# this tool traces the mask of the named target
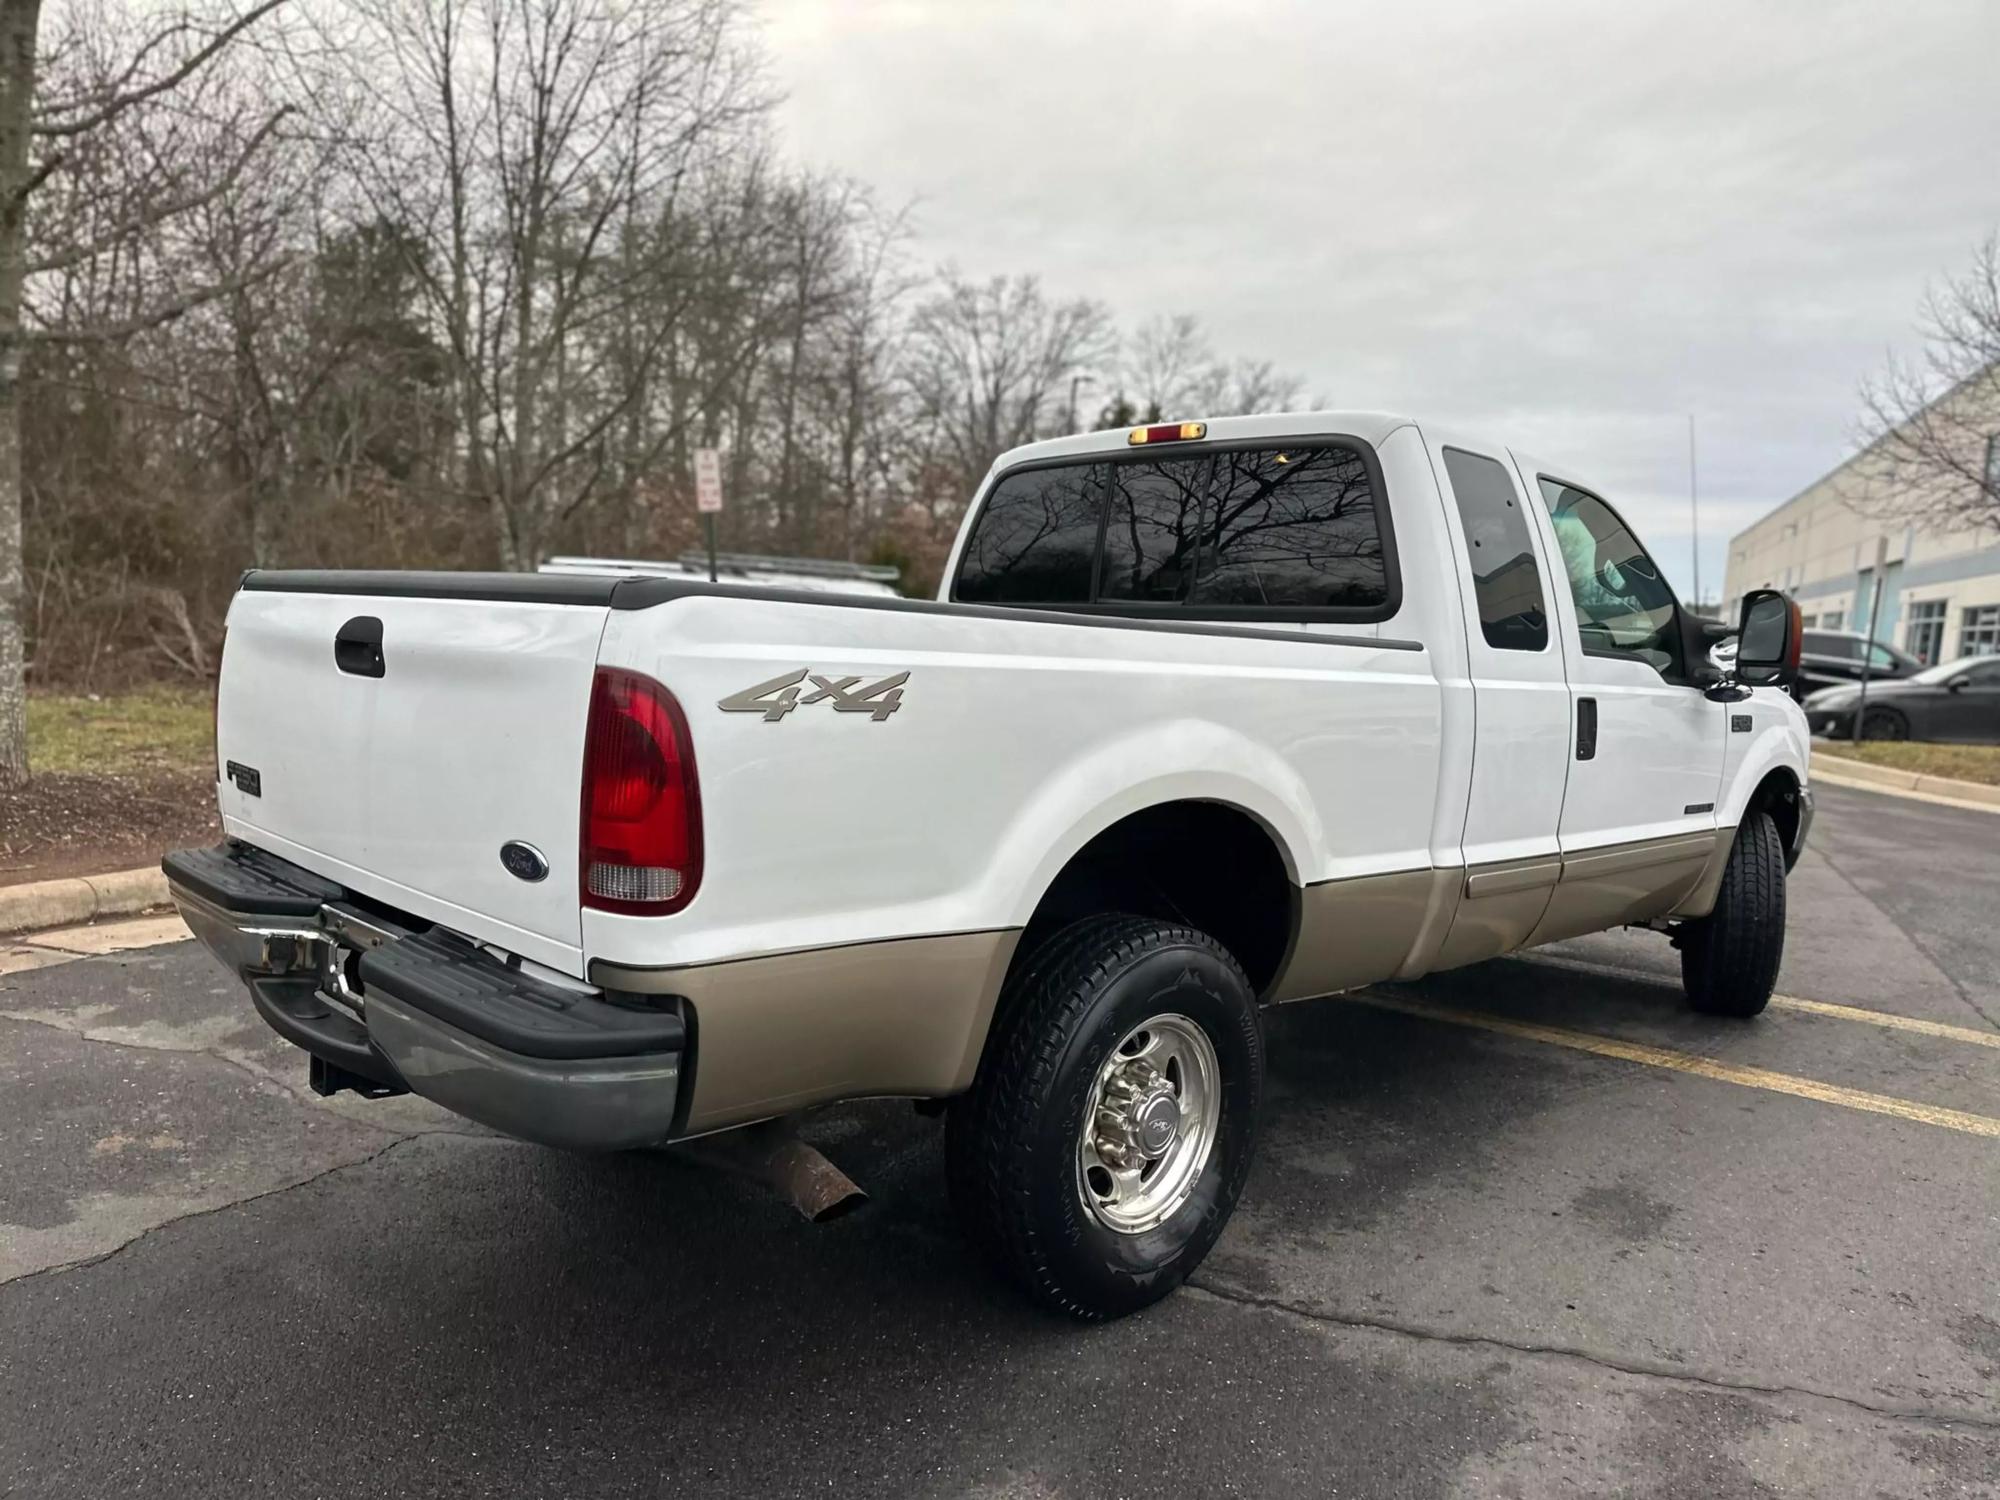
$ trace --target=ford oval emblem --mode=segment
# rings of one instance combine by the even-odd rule
[[[500,860],[510,874],[525,882],[539,882],[548,876],[550,866],[544,855],[532,845],[514,839],[503,844],[500,849]]]

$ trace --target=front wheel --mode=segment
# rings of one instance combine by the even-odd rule
[[[1870,708],[1864,716],[1862,723],[1862,739],[1898,741],[1907,739],[1909,735],[1908,722],[1899,711],[1887,708]]]
[[[947,1124],[947,1168],[954,1204],[971,1238],[1035,1299],[1084,1320],[1120,1316],[1165,1297],[1196,1268],[1225,1226],[1253,1159],[1263,1064],[1261,1025],[1250,985],[1232,956],[1213,939],[1192,928],[1131,916],[1100,916],[1073,923],[1024,957],[1006,992],[972,1090],[953,1104]]]
[[[1782,957],[1786,916],[1786,876],[1783,841],[1771,815],[1755,809],[1746,815],[1731,849],[1713,910],[1708,916],[1686,923],[1679,934],[1684,988],[1692,1007],[1701,1013],[1746,1018],[1762,1013],[1773,991]]]

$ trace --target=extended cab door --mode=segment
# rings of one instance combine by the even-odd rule
[[[1548,601],[1554,588],[1544,543],[1531,513],[1537,503],[1521,485],[1505,450],[1457,440],[1427,428],[1424,434],[1444,502],[1453,549],[1453,573],[1461,600],[1473,704],[1470,783],[1462,841],[1466,872],[1455,915],[1435,965],[1444,968],[1477,961],[1519,947],[1540,923],[1560,875],[1559,827],[1570,743],[1571,705],[1562,647],[1551,624]]]
[[[1554,589],[1557,621],[1567,649],[1575,734],[1560,821],[1563,879],[1533,942],[1545,941],[1663,915],[1694,888],[1716,847],[1716,806],[1726,750],[1727,706],[1709,700],[1692,682],[1681,639],[1678,602],[1662,571],[1613,509],[1596,494],[1516,457],[1522,476],[1538,497],[1537,524],[1562,561],[1563,586]]]

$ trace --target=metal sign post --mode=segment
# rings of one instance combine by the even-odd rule
[[[709,581],[716,582],[716,515],[721,511],[723,503],[721,456],[719,448],[699,448],[692,451],[692,457],[697,507],[702,516],[708,560]]]
[[[1879,621],[1886,569],[1887,538],[1879,537],[1877,545],[1873,573],[1873,591],[1869,609],[1867,629],[1864,633],[1859,695],[1855,711],[1851,737],[1856,743],[1862,740],[1872,659],[1872,650]]]

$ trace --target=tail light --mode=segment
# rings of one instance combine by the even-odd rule
[[[668,914],[686,907],[699,887],[703,858],[699,792],[687,721],[678,703],[664,687],[640,673],[599,666],[593,683],[584,756],[581,853],[583,904],[600,910],[647,915]]]

